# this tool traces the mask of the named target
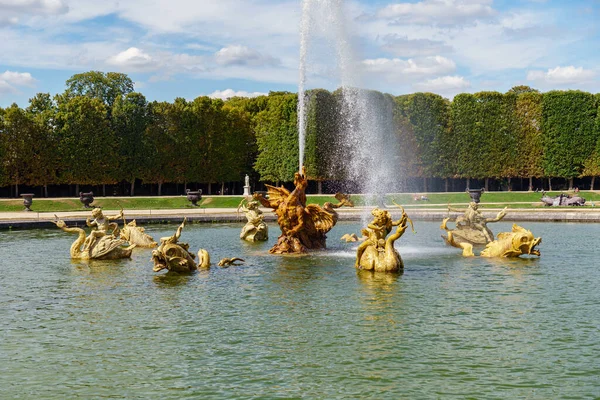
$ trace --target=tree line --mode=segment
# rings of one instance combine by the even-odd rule
[[[127,185],[127,193],[134,196],[137,185],[153,185],[160,196],[163,184],[202,185],[210,190],[215,183],[223,194],[226,183],[243,181],[244,174],[250,174],[254,181],[276,183],[291,182],[298,167],[297,93],[275,92],[253,98],[234,98],[224,101],[203,96],[192,100],[178,98],[171,102],[148,101],[141,93],[135,92],[132,80],[126,74],[92,71],[72,76],[66,83],[66,91],[54,96],[39,92],[24,109],[14,105],[0,109],[0,187],[13,187],[12,194],[18,195],[20,186],[41,187],[45,195],[58,185],[70,185],[75,195],[81,186]],[[487,187],[490,180],[503,180],[511,188],[513,179],[526,180],[531,188],[535,179],[546,178],[551,190],[551,178],[563,178],[572,187],[574,178],[591,177],[591,186],[600,172],[600,96],[580,91],[552,91],[544,93],[519,85],[504,93],[490,91],[458,95],[451,101],[430,92],[395,96],[369,91],[373,106],[392,110],[389,137],[390,145],[398,149],[398,159],[381,161],[398,164],[398,179],[420,180],[426,192],[428,180],[443,180],[448,191],[448,183],[458,179],[480,179]],[[348,122],[341,92],[316,89],[307,92],[307,116],[305,162],[309,178],[319,182],[345,182],[349,179],[344,168],[344,156],[349,145],[345,139]]]

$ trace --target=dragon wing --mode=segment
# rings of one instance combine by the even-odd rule
[[[290,195],[290,191],[283,187],[278,187],[266,184],[264,185],[267,187],[268,193],[267,192],[268,196],[270,202],[274,202],[278,203],[284,200]]]
[[[319,205],[313,204],[308,204],[305,209],[313,223],[317,232],[322,233],[327,233],[335,224],[334,218],[332,214],[325,211]]]

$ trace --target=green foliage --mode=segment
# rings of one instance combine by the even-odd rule
[[[598,106],[597,113],[595,121],[594,130],[594,135],[596,138],[596,144],[593,151],[584,163],[584,167],[581,176],[600,176],[600,95],[596,95],[597,102]]]
[[[338,178],[341,174],[337,167],[342,165],[336,157],[340,139],[338,130],[337,117],[336,119],[338,106],[336,102],[336,98],[328,91],[321,89],[315,89],[306,92],[307,100],[307,111],[304,166],[306,166],[308,176],[312,179],[318,180],[333,179]]]
[[[167,182],[181,182],[181,174],[186,165],[181,162],[180,151],[178,144],[179,141],[174,131],[175,124],[174,119],[176,115],[173,104],[166,102],[151,102],[148,107],[149,119],[149,124],[146,130],[144,141],[146,144],[146,155],[152,162],[147,165],[141,176],[144,182],[161,184]]]
[[[460,94],[455,97],[451,105],[452,127],[451,140],[455,143],[456,159],[456,171],[458,176],[470,178],[503,177],[515,176],[516,172],[513,167],[515,162],[517,144],[515,138],[516,123],[514,112],[516,95],[512,94],[503,95],[497,92],[481,92],[474,94]]]
[[[48,93],[38,93],[24,110],[15,105],[0,110],[0,185],[25,184],[35,186],[64,183],[95,185],[140,179],[147,183],[209,183],[239,181],[253,168],[262,181],[276,182],[291,181],[298,167],[297,95],[289,92],[272,92],[267,96],[222,100],[199,97],[191,101],[179,98],[172,102],[147,102],[142,94],[133,92],[133,81],[125,74],[91,71],[70,77],[65,92],[52,98]],[[398,156],[384,162],[401,177],[553,177],[600,176],[600,96],[578,91],[554,91],[543,94],[527,86],[515,86],[505,94],[490,92],[457,95],[452,102],[432,93],[418,93],[395,97],[375,91],[361,91],[349,88],[347,94],[366,95],[368,116],[393,115],[393,125],[382,127],[390,119],[384,118],[367,121],[379,130],[396,133],[388,142]],[[365,121],[350,120],[349,104],[343,104],[342,88],[332,92],[316,88],[307,92],[307,114],[305,164],[310,178],[317,180],[347,180],[344,159],[355,153],[344,133]],[[363,168],[371,161],[365,158]]]
[[[113,105],[117,98],[121,98],[134,91],[134,85],[132,80],[126,74],[113,72],[106,73],[98,71],[91,71],[74,75],[66,81],[67,88],[65,93],[67,99],[77,96],[86,96],[98,99],[105,104],[107,110],[111,110]]]
[[[536,91],[522,91],[517,97],[516,101],[515,114],[517,125],[516,135],[517,149],[517,156],[515,162],[516,175],[520,177],[541,177],[544,173],[543,166],[542,123],[542,94]]]
[[[585,161],[589,158],[597,142],[597,137],[595,133],[595,122],[597,111],[596,97],[588,93],[579,91],[552,91],[543,94],[542,104],[544,167],[545,175],[564,178],[571,178],[579,176],[583,169]]]
[[[418,175],[423,176],[436,176],[440,177],[445,176],[444,169],[444,163],[443,140],[449,128],[449,101],[438,95],[431,93],[416,93],[411,95],[399,96],[395,99],[399,108],[398,112],[407,119],[411,126],[415,145],[414,152],[411,152],[418,160],[421,171]]]
[[[297,94],[281,93],[277,92],[269,95],[267,107],[255,116],[256,130],[256,138],[259,152],[254,167],[260,176],[260,180],[273,182],[284,181],[292,181],[294,174],[298,169],[299,150],[298,145],[297,114]]]
[[[106,107],[99,99],[83,96],[76,96],[59,105],[56,117],[56,123],[57,135],[59,139],[58,154],[60,161],[60,182],[70,184],[104,184],[116,182],[119,159],[117,155],[118,144],[106,118]]]
[[[132,92],[127,94],[124,98],[118,97],[113,105],[112,116],[112,124],[118,147],[119,165],[118,180],[126,180],[134,183],[136,179],[142,176],[150,161],[146,156],[146,151],[147,145],[144,134],[150,121],[148,107],[148,103],[143,95],[139,93]]]

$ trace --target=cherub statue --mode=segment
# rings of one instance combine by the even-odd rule
[[[392,220],[391,215],[388,211],[377,208],[374,208],[371,213],[374,218],[372,222],[367,225],[367,228],[362,231],[363,236],[368,238],[364,242],[359,245],[357,249],[356,265],[357,269],[363,254],[367,247],[372,246],[377,247],[381,239],[384,240],[391,231],[393,226],[397,226],[401,224],[402,219],[395,221]]]
[[[263,212],[259,208],[259,202],[255,200],[249,201],[244,198],[238,206],[238,211],[240,210],[244,212],[247,219],[247,224],[241,229],[240,238],[251,242],[258,241],[264,241],[268,240],[268,228],[264,220]]]
[[[106,217],[103,213],[102,208],[97,207],[92,210],[91,214],[94,219],[86,218],[86,225],[92,228],[92,231],[86,239],[86,246],[90,247],[100,238],[108,234],[112,234],[115,238],[119,236],[119,230],[118,223],[112,222],[112,221],[123,218],[123,209],[121,209],[119,215]]]
[[[403,234],[406,230],[409,222],[413,224],[401,206],[402,216],[397,221],[393,221],[389,212],[377,208],[372,211],[374,219],[368,226],[368,228],[363,230],[363,235],[369,237],[358,247],[357,251],[355,267],[362,270],[368,270],[378,272],[399,272],[403,270],[403,262],[401,256],[395,248],[394,244]],[[397,226],[396,231],[390,234],[393,226]]]
[[[487,224],[491,222],[499,222],[506,214],[506,207],[502,210],[493,218],[487,218],[479,211],[477,203],[471,202],[466,210],[456,209],[448,206],[448,211],[459,212],[464,212],[463,216],[459,216],[455,219],[456,229],[450,229],[446,226],[450,218],[444,219],[440,228],[447,232],[447,236],[442,236],[447,243],[452,246],[463,249],[463,256],[473,255],[473,246],[478,245],[482,246],[493,241],[494,236]]]

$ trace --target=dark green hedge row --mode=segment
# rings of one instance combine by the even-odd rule
[[[225,101],[201,97],[191,101],[179,98],[172,102],[148,102],[142,94],[133,92],[133,83],[125,74],[92,72],[71,77],[64,93],[52,97],[48,94],[37,94],[25,109],[14,105],[0,110],[0,186],[17,185],[44,186],[54,184],[77,184],[96,185],[130,181],[133,194],[136,179],[148,183],[209,183],[239,181],[251,170],[263,181],[276,182],[291,181],[298,168],[297,94],[279,91],[255,98],[235,98]],[[390,163],[405,177],[468,178],[519,178],[600,176],[600,96],[580,91],[555,91],[541,93],[527,87],[516,87],[506,93],[484,92],[457,95],[452,102],[433,93],[418,93],[396,97],[372,91],[363,92],[368,100],[368,115],[375,119],[389,114],[389,121],[380,121],[390,131],[385,143],[399,153],[395,160],[379,160]],[[348,130],[361,122],[353,119],[352,106],[345,103],[342,89],[333,92],[320,89],[306,92],[307,109],[305,165],[311,178],[318,180],[343,180],[348,178],[348,157],[359,158],[348,139]]]

